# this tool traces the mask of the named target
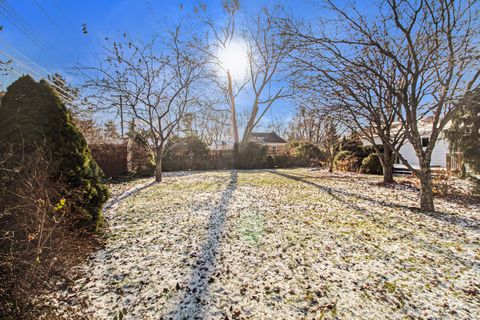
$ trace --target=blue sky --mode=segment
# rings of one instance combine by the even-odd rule
[[[194,14],[194,9],[201,1],[130,0],[7,0],[0,3],[0,24],[4,26],[0,34],[0,54],[3,60],[9,60],[12,55],[16,61],[12,66],[17,73],[28,73],[36,78],[57,72],[62,73],[71,83],[78,83],[79,79],[72,70],[73,64],[94,65],[102,49],[104,38],[114,36],[127,31],[133,38],[146,37],[156,32],[162,32],[169,25],[175,23],[180,19],[189,20]],[[253,1],[241,1],[240,19],[247,17],[265,6],[272,7],[279,2],[291,13],[298,17],[311,21],[322,11],[319,2],[310,0],[273,1],[269,0]],[[275,105],[268,117],[291,117],[294,111],[294,103],[286,100]],[[224,14],[221,0],[206,0],[207,14],[214,19],[224,19]],[[16,74],[1,78],[0,89],[4,90],[9,83],[17,78]],[[246,96],[239,98],[240,107],[245,107],[249,100]],[[82,33],[82,24],[86,24],[87,34]]]

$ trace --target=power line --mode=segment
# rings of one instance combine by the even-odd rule
[[[64,58],[62,57],[56,52],[50,49],[48,45],[46,46],[40,42],[41,36],[30,30],[33,27],[26,21],[21,16],[6,0],[0,0],[0,8],[4,12],[0,12],[5,17],[10,21],[23,33],[38,46],[43,50],[49,55],[54,56],[61,62]],[[88,79],[93,81],[93,79],[88,75],[80,68],[73,63],[72,68],[75,69]],[[65,68],[63,64],[61,65]]]
[[[80,92],[78,92],[79,97],[75,98],[72,94],[57,85],[48,78],[54,79],[56,74],[51,74],[50,72],[40,65],[7,43],[4,43],[8,46],[18,54],[23,57],[42,70],[45,74],[41,74],[30,66],[27,65],[7,52],[0,49],[0,53],[2,53],[13,61],[23,66],[31,71],[38,76],[46,81],[62,92],[57,92],[65,101],[79,108],[82,107],[73,101],[77,99],[82,100]],[[19,73],[15,72],[17,75]],[[73,100],[69,100],[69,98]],[[65,96],[68,95],[68,97]],[[46,74],[46,78],[45,75]]]
[[[60,4],[57,0],[53,0],[53,2],[55,5],[57,9],[66,21],[71,21],[73,20],[71,16],[67,14]],[[95,44],[92,40],[91,37],[87,37],[90,46],[94,53],[95,49]],[[35,1],[37,0],[33,0]]]
[[[55,57],[62,65],[65,69],[65,65],[60,62],[65,58],[61,56],[49,46],[39,34],[32,30],[32,26],[5,0],[0,0],[0,14],[7,18],[15,27],[35,44],[51,57]],[[75,99],[72,95],[67,92],[48,79],[43,77],[42,75],[32,68],[21,62],[3,51],[5,55],[12,57],[17,63],[22,65],[44,79],[53,86],[61,91],[56,90],[59,96],[69,103],[77,107],[80,107],[75,102],[67,98],[66,94],[73,99]],[[40,69],[46,74],[51,77],[54,78],[46,69],[10,45],[8,46],[24,58]],[[94,81],[91,76],[87,74],[77,65],[73,64],[72,68],[78,71],[89,80]],[[53,24],[57,25],[54,20],[36,0],[34,0],[41,10]],[[12,70],[15,74],[23,76],[14,70]],[[80,99],[82,99],[81,94],[78,92]]]
[[[63,99],[64,101],[78,107],[80,107],[72,101],[69,100],[64,96],[57,91],[57,95]],[[25,75],[16,71],[12,68],[11,71],[17,75],[21,77]],[[46,81],[53,86],[54,86],[59,89],[62,89],[47,79],[44,80]]]
[[[80,105],[79,105],[73,101],[77,98],[63,88],[59,86],[52,81],[46,77],[45,77],[32,68],[26,65],[17,59],[6,52],[0,49],[0,53],[1,53],[8,57],[13,61],[31,71],[46,81],[51,85],[57,89],[57,94],[65,101],[75,106],[80,108]],[[17,72],[12,68],[12,71],[16,74],[22,76]],[[47,73],[50,77],[54,78],[55,77]]]
[[[8,2],[4,0],[0,0],[0,13],[5,17],[18,29],[31,40],[35,44],[39,47],[49,55],[54,55],[59,60],[63,60],[56,52],[52,51],[40,41],[41,37],[37,34],[31,30],[31,25],[21,17],[18,13]],[[20,55],[29,61],[34,65],[53,78],[53,77],[47,70],[31,59],[13,47],[13,46],[7,45]],[[73,64],[73,68],[77,70],[90,80],[93,79],[88,75],[80,68],[74,65]],[[43,76],[41,75],[32,68],[25,65],[26,64],[20,63],[32,71],[36,74],[43,78]],[[50,20],[54,23],[53,19],[49,16],[48,16]],[[19,64],[19,59],[13,59],[16,60]],[[67,99],[68,102],[73,103],[73,102]],[[11,55],[4,53],[5,54],[11,57]],[[49,82],[53,85],[55,83]],[[45,11],[44,14],[48,14]],[[57,88],[62,89],[57,86]]]
[[[59,32],[67,38],[67,36],[63,29],[59,27],[57,23],[55,21],[48,13],[40,3],[36,0],[32,0],[40,10],[55,27]]]
[[[41,4],[38,0],[32,0],[36,5],[42,13],[59,32],[60,33],[61,33],[65,40],[70,43],[71,43],[73,47],[75,45],[72,43],[76,42],[71,40],[73,39],[65,32],[65,30],[58,25],[55,20]],[[55,3],[60,11],[62,12],[60,12],[64,17],[66,20],[70,20],[68,18],[63,12],[59,6],[59,5],[56,1]],[[90,45],[92,45],[92,42],[90,38],[89,39]]]
[[[31,34],[27,28],[26,30],[24,26],[16,21],[15,22],[15,17],[4,5],[4,1],[0,0],[0,10],[1,10],[0,14],[1,14],[8,20],[18,29],[38,46],[43,50],[47,49],[39,42],[37,37],[36,36]]]
[[[47,74],[50,74],[50,72],[46,69],[27,56],[22,53],[6,42],[3,43],[8,46],[8,47],[27,60]]]

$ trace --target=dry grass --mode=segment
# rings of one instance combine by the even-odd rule
[[[381,177],[375,176],[295,169],[291,170],[252,170],[235,173],[211,172],[166,178],[164,182],[144,190],[120,203],[115,211],[107,216],[110,226],[110,234],[105,247],[86,265],[73,286],[47,297],[66,320],[74,314],[67,307],[76,299],[85,299],[92,304],[88,309],[75,308],[79,315],[84,312],[92,318],[109,319],[125,308],[128,317],[138,319],[172,318],[177,319],[200,317],[207,319],[229,318],[262,319],[406,319],[414,318],[471,319],[478,313],[478,277],[480,206],[466,203],[461,204],[444,199],[436,199],[437,213],[424,213],[415,208],[418,204],[418,191],[399,183],[389,188],[380,185]]]

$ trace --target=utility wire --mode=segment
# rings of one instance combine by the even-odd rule
[[[15,18],[11,13],[4,5],[4,4],[3,0],[0,0],[0,14],[1,14],[8,20],[18,29],[25,35],[33,42],[43,50],[47,49],[39,42],[37,37],[36,36],[31,34],[27,28],[26,30],[23,25],[18,23],[15,19]]]
[[[39,34],[32,30],[32,26],[5,0],[0,0],[0,14],[6,18],[21,32],[35,44],[50,56],[53,56],[61,62],[64,58],[60,56],[57,52],[52,50],[47,44],[42,43],[43,38]],[[80,108],[78,104],[68,98],[67,95],[73,99],[75,98],[47,78],[45,80],[53,86],[60,90],[56,92],[67,102]],[[46,69],[13,47],[9,45],[13,50],[37,67],[41,69],[46,74],[54,78]],[[36,0],[34,1],[40,9],[54,25],[58,26],[54,20]],[[13,58],[18,64],[25,66],[36,74],[42,77],[37,71],[16,59],[7,53],[3,51],[5,55]],[[77,65],[73,64],[72,68],[78,71],[89,80],[95,81],[79,67]],[[14,73],[21,76],[22,75],[13,70]],[[80,92],[78,97],[82,99]],[[58,3],[55,0],[55,2],[58,7]]]
[[[56,93],[66,102],[78,107],[79,107],[78,105],[71,101],[66,98],[61,94],[57,91]],[[13,68],[9,71],[11,71],[17,75],[21,77],[25,75],[16,71]],[[46,81],[53,86],[59,89],[62,89],[47,79],[44,80]]]
[[[32,0],[35,4],[40,10],[47,18],[54,27],[68,40],[69,40],[67,35],[62,28],[59,27],[59,26],[55,21],[44,8],[37,0]]]
[[[49,55],[54,55],[59,60],[63,59],[55,52],[50,49],[41,42],[40,41],[41,37],[30,29],[32,29],[31,25],[22,18],[15,9],[4,0],[0,0],[0,13],[6,18],[35,44]],[[54,77],[47,70],[31,59],[13,47],[9,45],[13,50],[39,68],[53,79]],[[4,54],[10,57],[20,64],[32,71],[39,76],[43,78],[37,71],[9,55],[8,53],[4,52]],[[85,73],[82,69],[75,65],[72,66],[90,80],[94,80],[90,76]],[[39,6],[50,21],[56,25],[51,17],[36,0],[34,0]],[[49,81],[47,76],[46,80],[65,94],[69,94],[53,83],[54,82]],[[62,96],[66,101],[78,107],[74,102]],[[82,98],[80,92],[78,97]],[[70,97],[74,99],[74,97],[70,95]]]
[[[46,77],[35,70],[14,57],[6,52],[0,49],[0,53],[8,57],[13,61],[31,71],[38,76],[42,78],[46,81],[51,85],[57,89],[57,93],[62,99],[71,104],[75,106],[80,108],[80,106],[73,100],[77,99],[70,93],[63,88],[57,85],[47,77]],[[47,73],[47,75],[51,77],[52,79],[55,77]],[[19,73],[14,71],[13,69],[11,70],[18,75]]]
[[[22,53],[6,42],[2,42],[12,50],[16,52],[17,54],[21,56],[40,69],[45,73],[49,75],[51,75],[49,71],[45,68],[40,65],[33,60],[31,59],[27,56]]]
[[[65,11],[57,0],[53,0],[54,3],[57,9],[66,21],[73,21],[72,17],[68,14]],[[91,37],[87,37],[89,44],[92,50],[93,54],[95,54],[95,43],[93,42]]]
[[[47,46],[43,45],[39,40],[42,39],[41,36],[32,31],[31,32],[32,26],[20,16],[16,10],[5,0],[0,0],[0,9],[3,9],[0,13],[6,17],[10,21],[23,33],[28,37],[43,50],[49,55],[53,56],[61,62],[64,58],[62,57],[56,52],[52,50]],[[73,64],[72,68],[78,71],[88,79],[93,81],[93,79],[88,75],[80,68],[74,64]],[[61,65],[65,68],[63,64]]]

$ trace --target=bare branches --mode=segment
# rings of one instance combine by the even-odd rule
[[[210,75],[211,79],[221,91],[230,108],[232,132],[232,138],[235,143],[239,143],[236,103],[237,96],[241,93],[251,92],[252,101],[242,140],[246,141],[252,131],[278,100],[292,96],[292,92],[283,84],[287,82],[283,82],[286,72],[283,67],[290,49],[289,36],[282,33],[275,21],[280,18],[280,11],[269,12],[265,9],[255,17],[239,27],[236,22],[236,13],[239,8],[237,1],[229,1],[225,7],[228,18],[223,25],[218,25],[210,19],[203,20],[208,29],[204,42],[195,46],[209,58],[209,64],[212,69]],[[246,75],[235,78],[232,72],[222,59],[222,51],[227,50],[233,46],[242,46],[241,50],[248,51],[245,58],[246,68]]]
[[[124,110],[128,116],[139,121],[141,126],[147,134],[143,137],[154,154],[157,164],[161,163],[164,145],[181,121],[186,113],[197,105],[198,99],[195,95],[194,84],[205,76],[205,64],[202,59],[192,54],[187,42],[181,39],[181,28],[177,27],[169,32],[169,36],[163,44],[157,46],[155,38],[146,43],[135,41],[124,36],[120,42],[113,42],[112,47],[105,48],[105,61],[98,66],[89,68],[98,75],[94,80],[87,81],[86,87],[94,90],[95,94],[94,98],[101,102],[113,103],[119,95],[123,98]],[[161,167],[157,165],[157,180],[161,178]]]
[[[282,66],[288,57],[291,48],[290,43],[290,36],[282,32],[274,22],[276,19],[280,19],[278,12],[270,13],[265,10],[261,14],[257,16],[251,28],[244,33],[248,44],[249,76],[251,88],[254,93],[252,107],[249,119],[245,128],[242,141],[247,141],[251,133],[276,101],[293,95],[292,91],[280,82],[282,78]]]
[[[478,9],[472,8],[474,1],[384,0],[377,12],[362,13],[356,7],[341,8],[332,1],[327,0],[327,7],[340,18],[333,28],[325,22],[320,31],[315,33],[290,19],[285,22],[284,30],[295,38],[295,61],[303,80],[302,89],[320,92],[333,106],[337,105],[340,109],[373,144],[374,135],[381,139],[384,148],[388,147],[407,166],[418,174],[424,181],[422,192],[422,208],[432,210],[434,205],[431,199],[430,168],[431,155],[442,130],[451,119],[466,93],[478,86],[479,75],[478,24]],[[398,149],[406,139],[413,147],[419,160],[420,170],[406,161]],[[421,140],[427,126],[429,134],[429,144],[424,148]],[[394,121],[401,126],[392,130]]]

